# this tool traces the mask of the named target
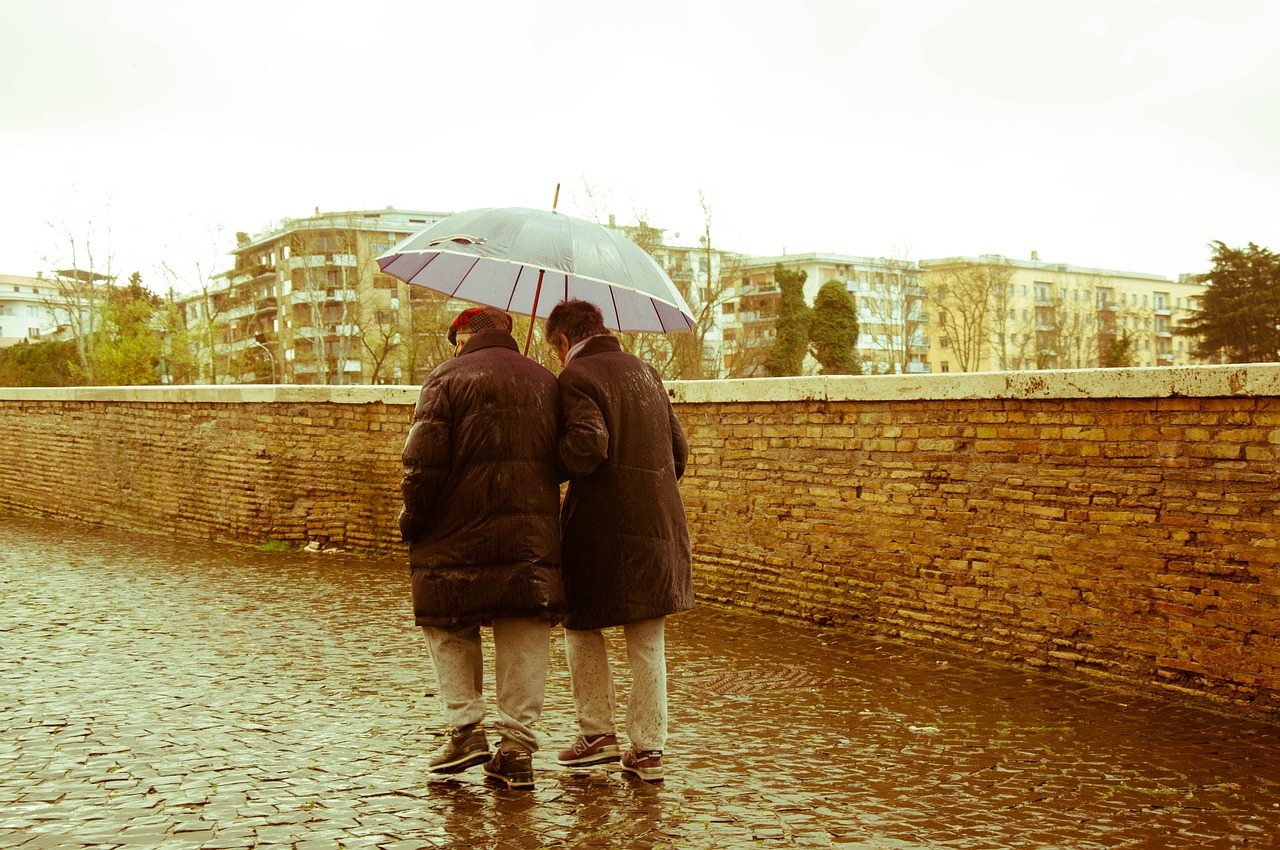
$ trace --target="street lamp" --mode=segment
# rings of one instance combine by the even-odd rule
[[[252,343],[266,352],[270,360],[272,373],[272,384],[276,384],[276,366],[273,354],[269,348],[264,344],[266,340],[265,334],[259,333],[255,333]]]

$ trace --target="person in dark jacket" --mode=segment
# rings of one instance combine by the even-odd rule
[[[449,328],[448,339],[456,348],[454,358],[434,370],[423,385],[403,453],[401,535],[409,544],[412,596],[416,623],[424,629],[437,678],[450,739],[428,761],[430,772],[455,773],[484,762],[484,774],[516,788],[533,787],[532,755],[540,741],[533,728],[543,707],[551,628],[565,610],[560,560],[558,436],[562,425],[557,380],[547,369],[522,355],[511,333],[511,316],[495,308],[473,308],[463,312]],[[480,625],[491,624],[494,638],[499,749],[491,756],[482,723],[485,715]]]
[[[564,581],[568,609],[565,618],[566,650],[580,735],[558,758],[561,765],[578,766],[619,760],[623,770],[649,782],[664,779],[663,752],[667,736],[667,704],[664,638],[665,616],[694,608],[690,541],[678,483],[688,459],[688,443],[657,371],[623,349],[605,327],[600,310],[590,302],[571,300],[559,303],[546,319],[546,339],[564,366],[558,378],[565,422],[558,457],[571,479],[561,514]],[[630,748],[620,753],[614,718],[616,698],[603,629],[622,626],[632,675],[632,689],[627,702],[626,729]]]

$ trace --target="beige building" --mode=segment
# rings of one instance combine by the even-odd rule
[[[1167,366],[1199,363],[1191,354],[1191,340],[1173,334],[1179,320],[1189,318],[1205,288],[1190,275],[1175,281],[1158,275],[1098,269],[1042,262],[1033,252],[1031,260],[1015,260],[995,255],[921,260],[928,318],[929,364],[933,372],[1093,368],[1104,366]]]
[[[260,235],[239,234],[234,267],[216,278],[208,290],[182,298],[189,345],[197,353],[202,381],[220,383],[265,382],[300,384],[415,384],[423,362],[438,362],[443,352],[423,351],[423,346],[439,346],[439,327],[430,327],[432,333],[415,333],[415,327],[431,323],[445,299],[381,273],[375,258],[405,238],[449,214],[389,209],[319,214],[306,219],[288,220]]]

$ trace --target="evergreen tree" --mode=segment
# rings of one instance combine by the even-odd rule
[[[1199,310],[1176,330],[1181,335],[1197,337],[1194,350],[1197,356],[1207,359],[1220,359],[1235,363],[1280,361],[1280,256],[1251,242],[1245,249],[1227,247],[1221,240],[1210,243],[1214,249],[1212,270],[1200,277],[1207,285]]]
[[[861,362],[855,351],[859,333],[859,328],[854,299],[843,281],[832,280],[822,285],[814,300],[812,324],[810,330],[810,343],[814,356],[822,365],[822,374],[841,374],[852,375],[861,374]]]
[[[1099,365],[1103,368],[1119,368],[1130,367],[1134,365],[1134,339],[1127,329],[1118,336],[1112,337],[1102,350]]]
[[[802,270],[788,270],[779,262],[774,268],[774,279],[781,293],[778,315],[775,324],[775,341],[764,366],[773,377],[800,375],[809,346],[809,333],[813,317],[811,308],[805,303],[803,287],[808,273]]]

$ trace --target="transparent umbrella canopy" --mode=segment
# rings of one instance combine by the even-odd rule
[[[419,285],[450,297],[544,319],[561,299],[583,299],[600,307],[607,327],[620,331],[676,332],[693,328],[692,313],[674,284],[656,261],[619,231],[564,214],[525,208],[486,208],[454,214],[409,237],[376,259],[382,271],[413,285]]]

